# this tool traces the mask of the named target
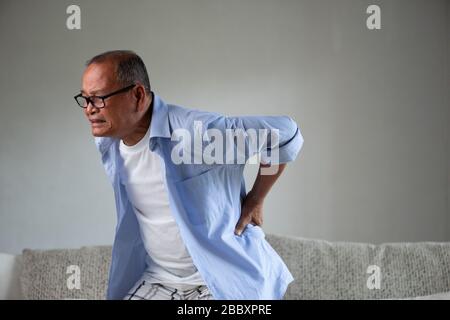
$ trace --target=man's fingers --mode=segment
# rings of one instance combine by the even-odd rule
[[[235,229],[235,234],[240,236],[245,227],[249,222],[250,220],[252,220],[247,217],[244,217],[242,215],[238,222]]]
[[[262,226],[263,222],[262,219],[253,218],[251,222],[256,225],[258,226]]]

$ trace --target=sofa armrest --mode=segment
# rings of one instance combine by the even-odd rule
[[[21,255],[15,255],[3,253],[0,253],[0,300],[15,300],[22,299],[21,288],[20,284],[21,262]]]

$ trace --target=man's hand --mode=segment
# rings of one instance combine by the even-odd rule
[[[252,223],[261,226],[263,222],[263,203],[266,196],[273,185],[285,168],[286,163],[278,165],[272,167],[274,174],[270,175],[261,174],[261,169],[271,167],[270,165],[260,164],[259,172],[252,189],[243,201],[241,211],[241,215],[235,230],[235,234],[240,235],[248,223]]]
[[[248,223],[250,223],[261,226],[263,222],[263,199],[258,197],[251,192],[249,192],[246,197],[243,201],[240,218],[238,222],[235,230],[235,234],[240,235]]]

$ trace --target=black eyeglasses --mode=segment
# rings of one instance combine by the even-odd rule
[[[128,91],[137,85],[135,83],[124,88],[118,90],[106,95],[102,96],[92,96],[86,97],[81,94],[81,93],[75,96],[74,97],[74,98],[79,106],[83,108],[87,108],[88,104],[91,103],[91,105],[97,108],[104,108],[105,106],[105,102],[104,100],[114,95]]]

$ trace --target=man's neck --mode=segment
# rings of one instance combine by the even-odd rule
[[[138,143],[145,135],[149,129],[151,123],[152,109],[153,104],[151,104],[147,111],[142,118],[138,124],[134,132],[122,139],[123,143],[128,146],[132,146]]]

